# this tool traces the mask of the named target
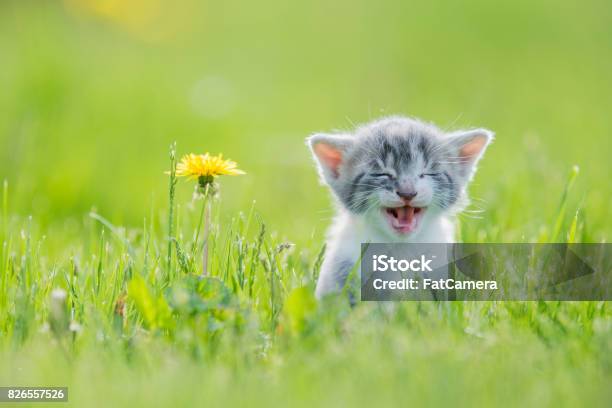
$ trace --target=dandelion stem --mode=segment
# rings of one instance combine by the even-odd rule
[[[204,210],[204,238],[202,260],[202,276],[208,276],[208,253],[209,249],[210,227],[210,215],[211,209],[209,196],[210,188],[210,183],[206,187],[204,195],[203,212]]]
[[[204,200],[203,199],[202,206],[199,216],[198,222],[196,228],[194,240],[192,246],[192,259],[195,259],[196,253],[199,246],[199,242],[200,234],[204,217],[204,215],[206,208],[206,201]]]

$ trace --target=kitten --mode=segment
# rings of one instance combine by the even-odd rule
[[[467,205],[466,187],[473,176],[478,162],[493,137],[492,131],[481,129],[446,133],[432,125],[404,117],[389,117],[359,127],[352,133],[316,134],[306,139],[318,166],[322,182],[329,186],[337,202],[338,213],[328,235],[327,250],[316,289],[317,298],[342,289],[349,273],[360,257],[360,243],[381,242],[449,243],[454,241],[454,216]]]

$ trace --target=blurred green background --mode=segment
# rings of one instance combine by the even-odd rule
[[[224,214],[248,210],[253,200],[271,228],[297,242],[321,236],[332,214],[326,189],[320,187],[303,139],[311,132],[343,128],[387,114],[401,113],[422,118],[446,128],[481,126],[495,130],[498,138],[487,154],[472,190],[478,208],[486,209],[482,219],[469,220],[470,240],[531,240],[543,225],[552,223],[569,169],[576,163],[582,169],[573,199],[585,218],[586,240],[609,238],[612,116],[612,8],[607,0],[502,2],[314,1],[307,2],[261,1],[66,0],[62,1],[3,1],[0,5],[0,176],[10,183],[10,212],[34,216],[45,226],[82,218],[92,207],[115,222],[138,226],[151,211],[166,208],[168,146],[176,139],[180,153],[210,151],[237,160],[249,176],[223,179]],[[178,191],[186,201],[191,195],[191,184],[181,184]]]
[[[8,208],[2,216],[0,268],[0,381],[5,385],[68,384],[74,405],[193,406],[204,401],[266,405],[288,400],[301,406],[424,401],[428,405],[489,406],[604,406],[610,399],[612,333],[609,302],[409,302],[395,305],[361,303],[349,313],[344,303],[319,305],[311,297],[324,231],[334,213],[326,189],[320,185],[304,139],[312,132],[340,129],[393,113],[416,116],[447,129],[488,127],[497,133],[471,188],[474,212],[461,217],[461,239],[471,242],[572,241],[611,240],[612,4],[609,0],[557,1],[334,1],[62,0],[0,0],[0,179],[9,182]],[[167,225],[168,149],[175,140],[180,154],[210,151],[236,160],[249,175],[222,179],[221,215],[225,222],[254,205],[264,223],[224,223],[213,240],[212,273],[234,289],[247,264],[256,289],[234,293],[240,312],[220,304],[187,317],[177,308],[168,323],[177,330],[159,329],[136,304],[140,292],[125,287],[144,276],[152,295],[159,296],[153,314],[162,313],[164,287],[189,278],[164,267]],[[199,208],[189,206],[193,183],[178,183],[177,247],[189,248]],[[58,287],[69,292],[64,309],[77,326],[62,334],[50,327],[49,301]],[[87,216],[92,207],[120,228],[104,227]],[[581,171],[567,198],[561,198],[573,165]],[[62,336],[71,340],[73,357],[60,351]],[[296,249],[284,251],[286,240],[296,243]],[[242,239],[247,230],[259,239]]]

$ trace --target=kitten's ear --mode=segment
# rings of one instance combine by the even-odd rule
[[[317,161],[322,177],[329,183],[337,179],[339,175],[339,169],[347,152],[353,144],[353,139],[350,135],[340,134],[315,134],[307,138],[307,143],[311,150],[316,161]]]
[[[462,168],[463,174],[468,177],[472,175],[478,162],[483,155],[487,147],[494,137],[494,133],[486,129],[474,129],[476,130],[465,131],[453,133],[449,135],[450,139],[450,145],[452,149],[454,157],[451,158]]]

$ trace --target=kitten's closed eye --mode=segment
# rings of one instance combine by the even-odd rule
[[[389,173],[383,172],[379,172],[381,173],[370,173],[371,177],[378,178],[387,178],[392,179],[393,177],[393,175]]]
[[[423,173],[419,175],[420,178],[424,178],[425,176],[434,177],[438,176],[442,173]]]

